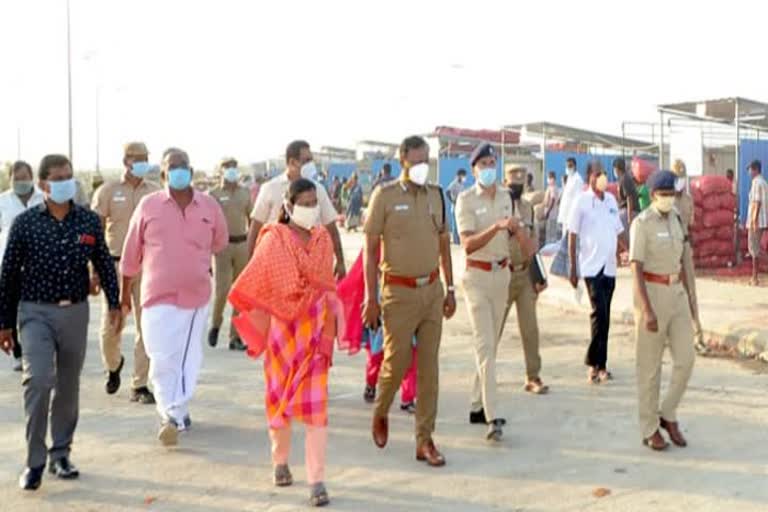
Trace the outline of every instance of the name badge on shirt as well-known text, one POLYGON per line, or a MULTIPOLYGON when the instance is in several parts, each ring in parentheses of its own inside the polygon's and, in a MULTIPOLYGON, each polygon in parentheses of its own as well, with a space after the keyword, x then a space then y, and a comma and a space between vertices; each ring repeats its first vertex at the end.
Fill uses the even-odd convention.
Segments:
POLYGON ((224 196, 223 198, 222 196, 220 200, 223 202, 224 201, 228 201, 230 198, 228 196, 224 196))
POLYGON ((484 207, 476 210, 475 209, 475 214, 477 215, 481 215, 487 213, 487 208, 484 207))
POLYGON ((670 238, 670 233, 668 232, 660 232, 656 234, 658 238, 670 238))
POLYGON ((399 205, 395 205, 394 208, 395 211, 406 211, 409 209, 409 205, 405 204, 401 204, 399 205))
POLYGON ((117 195, 113 196, 113 201, 118 202, 124 202, 126 201, 126 197, 121 195, 117 195))

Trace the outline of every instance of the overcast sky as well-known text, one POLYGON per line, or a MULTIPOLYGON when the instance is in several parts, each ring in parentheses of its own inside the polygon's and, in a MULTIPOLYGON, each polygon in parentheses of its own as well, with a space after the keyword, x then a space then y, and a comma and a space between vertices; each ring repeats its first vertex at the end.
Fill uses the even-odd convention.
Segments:
MULTIPOLYGON (((440 124, 480 128, 544 120, 620 134, 623 120, 657 120, 655 104, 736 95, 768 101, 768 74, 762 54, 763 21, 768 10, 766 2, 744 2, 748 15, 733 2, 656 1, 533 1, 295 0, 71 0, 74 104, 74 154, 76 167, 91 168, 95 161, 96 96, 100 89, 101 166, 119 166, 122 142, 135 139, 146 141, 155 157, 169 144, 186 148, 197 167, 210 167, 220 156, 232 154, 247 162, 279 155, 289 140, 306 137, 316 148, 322 145, 351 146, 360 139, 396 141, 413 132, 425 133, 440 124), (749 26, 760 28, 750 35, 749 26)), ((65 0, 3 0, 0 4, 0 161, 17 158, 17 126, 21 133, 21 157, 36 163, 45 152, 67 152, 66 33, 65 0)))

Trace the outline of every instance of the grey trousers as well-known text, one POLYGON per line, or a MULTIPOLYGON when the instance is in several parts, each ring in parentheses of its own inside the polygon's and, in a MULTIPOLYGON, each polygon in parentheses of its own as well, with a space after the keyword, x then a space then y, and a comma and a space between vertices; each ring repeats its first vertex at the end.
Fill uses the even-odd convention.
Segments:
POLYGON ((49 454, 51 461, 69 455, 71 446, 79 415, 79 383, 86 352, 89 309, 87 301, 78 304, 62 307, 54 305, 25 302, 20 303, 19 318, 20 335, 24 348, 22 359, 23 367, 24 405, 26 422, 27 466, 33 468, 44 466, 47 458, 46 440, 49 412, 51 420, 51 435, 53 443, 49 454))

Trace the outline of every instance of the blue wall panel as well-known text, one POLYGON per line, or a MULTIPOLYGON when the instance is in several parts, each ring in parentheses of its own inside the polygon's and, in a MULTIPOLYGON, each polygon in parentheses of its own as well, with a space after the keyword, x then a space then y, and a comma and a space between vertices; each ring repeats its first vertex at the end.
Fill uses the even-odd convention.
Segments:
MULTIPOLYGON (((599 160, 607 172, 608 177, 611 182, 617 180, 612 171, 613 160, 622 156, 619 154, 599 155, 561 151, 546 151, 545 172, 553 171, 556 173, 558 186, 562 186, 562 176, 565 174, 566 162, 568 158, 575 158, 577 165, 577 169, 583 180, 586 180, 586 172, 588 163, 593 160, 599 160)), ((631 158, 626 158, 628 169, 631 162, 631 158)))
POLYGON ((333 179, 335 177, 339 177, 339 179, 348 178, 350 177, 352 173, 356 171, 357 167, 356 163, 330 163, 327 167, 327 171, 329 179, 329 184, 333 179))
POLYGON ((767 165, 768 167, 768 141, 743 139, 740 144, 739 150, 740 150, 738 166, 734 171, 738 174, 738 192, 739 214, 740 223, 745 224, 748 211, 748 202, 749 192, 751 185, 751 179, 747 167, 751 161, 756 159, 762 162, 764 176, 768 173, 767 165))

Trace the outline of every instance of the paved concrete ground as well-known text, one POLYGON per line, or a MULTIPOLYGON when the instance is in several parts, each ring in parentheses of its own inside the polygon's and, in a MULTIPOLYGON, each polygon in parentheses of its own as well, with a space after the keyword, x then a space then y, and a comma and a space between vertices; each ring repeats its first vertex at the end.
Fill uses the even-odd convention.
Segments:
MULTIPOLYGON (((330 439, 327 481, 333 509, 352 511, 476 511, 497 510, 542 512, 565 511, 765 511, 768 503, 768 375, 726 359, 699 359, 680 414, 691 447, 656 455, 641 446, 636 423, 633 346, 628 325, 616 325, 611 336, 610 361, 617 381, 603 387, 587 386, 582 362, 589 325, 585 315, 542 304, 540 315, 543 343, 544 377, 553 389, 550 396, 534 397, 522 393, 522 354, 513 316, 500 349, 499 364, 502 410, 509 422, 503 444, 489 447, 483 440, 484 428, 467 425, 468 391, 473 362, 465 305, 460 301, 457 317, 447 323, 441 354, 441 391, 437 441, 449 460, 447 468, 431 469, 413 459, 412 418, 393 409, 391 444, 382 452, 369 440, 370 408, 362 402, 364 356, 338 354, 331 374, 330 439), (595 498, 592 494, 597 487, 611 490, 609 497, 595 498)), ((287 511, 304 509, 307 492, 304 479, 301 428, 296 428, 296 448, 291 457, 296 486, 281 491, 272 487, 264 414, 261 364, 220 348, 205 350, 204 370, 192 409, 194 427, 177 450, 165 451, 155 440, 156 420, 153 408, 129 403, 125 386, 114 398, 104 395, 94 317, 82 385, 81 420, 72 457, 83 473, 79 482, 60 482, 47 478, 38 493, 21 493, 14 484, 23 462, 23 431, 18 375, 3 367, 0 373, 0 511, 183 511, 188 512, 287 511)), ((352 256, 360 240, 347 236, 348 254, 352 256)))

